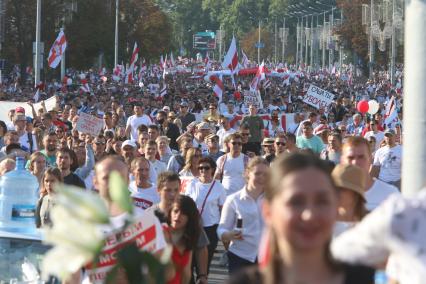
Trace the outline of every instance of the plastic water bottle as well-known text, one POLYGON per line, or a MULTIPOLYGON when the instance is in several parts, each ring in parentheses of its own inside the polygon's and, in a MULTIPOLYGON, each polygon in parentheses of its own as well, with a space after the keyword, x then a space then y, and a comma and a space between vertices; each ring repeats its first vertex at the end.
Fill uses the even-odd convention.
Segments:
POLYGON ((380 270, 378 270, 377 272, 376 270, 375 277, 375 282, 373 283, 378 284, 386 284, 388 283, 387 279, 388 280, 385 272, 380 270))
POLYGON ((38 190, 39 186, 37 178, 25 169, 25 160, 21 157, 17 157, 15 170, 7 173, 1 177, 0 182, 0 230, 3 230, 20 233, 34 233, 35 229, 35 216, 36 206, 38 199, 38 190))

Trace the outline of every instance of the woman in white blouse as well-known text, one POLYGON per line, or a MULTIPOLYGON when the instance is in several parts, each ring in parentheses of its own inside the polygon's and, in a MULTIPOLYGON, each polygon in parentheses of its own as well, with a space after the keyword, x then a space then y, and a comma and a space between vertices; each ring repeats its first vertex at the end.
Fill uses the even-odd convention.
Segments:
POLYGON ((191 183, 188 185, 184 194, 190 196, 195 202, 201 217, 204 230, 206 233, 209 240, 208 251, 208 267, 209 269, 213 255, 218 243, 218 237, 216 233, 220 219, 221 210, 226 198, 226 193, 224 188, 220 182, 213 179, 213 175, 216 169, 216 163, 211 157, 203 157, 198 162, 199 177, 193 179, 191 183))
POLYGON ((229 272, 231 274, 244 267, 257 263, 257 256, 258 248, 263 228, 263 222, 261 212, 261 206, 263 199, 264 188, 267 180, 269 166, 267 161, 260 157, 255 157, 249 161, 245 174, 247 184, 239 191, 227 197, 223 209, 217 233, 224 243, 231 243, 228 250, 229 272))

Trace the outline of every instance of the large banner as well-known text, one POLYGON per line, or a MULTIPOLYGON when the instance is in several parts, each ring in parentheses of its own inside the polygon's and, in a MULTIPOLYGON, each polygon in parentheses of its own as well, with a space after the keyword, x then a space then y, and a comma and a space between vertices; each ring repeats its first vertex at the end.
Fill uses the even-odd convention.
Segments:
POLYGON ((331 93, 319 88, 316 86, 311 84, 306 94, 303 99, 304 102, 318 109, 324 109, 328 107, 333 101, 335 95, 331 93))
MULTIPOLYGON (((31 107, 25 102, 0 101, 0 120, 7 122, 9 121, 8 114, 9 110, 14 109, 17 107, 23 107, 25 110, 25 115, 31 117, 33 117, 31 107)), ((56 106, 56 98, 57 97, 53 96, 52 97, 46 100, 45 99, 45 104, 46 108, 48 111, 52 109, 56 106)), ((39 103, 33 104, 36 111, 41 108, 42 108, 41 102, 39 103)))

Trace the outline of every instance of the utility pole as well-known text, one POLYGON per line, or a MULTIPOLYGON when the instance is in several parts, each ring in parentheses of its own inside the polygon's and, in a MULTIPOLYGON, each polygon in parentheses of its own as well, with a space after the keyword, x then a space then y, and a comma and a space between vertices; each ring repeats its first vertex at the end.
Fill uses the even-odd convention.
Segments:
POLYGON ((426 124, 424 117, 426 110, 426 98, 422 92, 426 85, 426 71, 424 63, 426 60, 426 31, 424 27, 426 26, 426 2, 422 0, 405 1, 405 34, 404 51, 405 55, 404 70, 405 74, 404 95, 403 110, 404 108, 404 135, 403 139, 404 147, 404 152, 402 164, 402 193, 410 197, 420 191, 424 186, 426 182, 426 148, 420 137, 425 137, 426 133, 426 124))
POLYGON ((114 48, 114 69, 118 64, 118 32, 119 32, 118 28, 119 10, 119 0, 116 0, 115 3, 116 3, 115 20, 115 31, 114 48))
POLYGON ((35 74, 34 82, 34 86, 37 86, 40 82, 40 51, 41 53, 40 47, 41 43, 40 43, 41 23, 41 0, 37 0, 36 17, 36 36, 35 57, 35 61, 34 66, 35 66, 34 70, 35 74))
POLYGON ((396 49, 396 34, 395 19, 396 5, 395 1, 397 0, 393 0, 392 5, 392 29, 391 48, 391 63, 390 74, 391 84, 394 85, 395 83, 395 69, 396 49))
POLYGON ((369 43, 369 76, 371 80, 373 76, 373 70, 374 52, 374 41, 372 29, 373 25, 374 13, 374 0, 370 0, 370 24, 369 43))
POLYGON ((284 16, 283 22, 283 26, 282 41, 282 63, 285 64, 285 37, 286 33, 285 29, 286 25, 286 20, 284 16))
POLYGON ((297 18, 297 23, 296 34, 297 32, 296 39, 297 40, 296 47, 296 55, 295 59, 296 67, 297 68, 299 61, 299 49, 300 33, 300 28, 299 24, 300 26, 299 18, 297 18))
POLYGON ((313 22, 313 17, 314 17, 312 13, 311 19, 311 23, 310 38, 310 44, 311 42, 310 51, 310 70, 312 70, 313 66, 313 53, 314 43, 314 39, 313 22))
MULTIPOLYGON (((333 37, 334 21, 334 10, 335 8, 333 7, 331 12, 330 21, 330 40, 333 41, 333 37)), ((333 48, 329 48, 329 59, 330 71, 334 64, 334 44, 330 46, 333 47, 333 48)))
POLYGON ((310 17, 306 16, 305 33, 305 60, 304 58, 305 67, 308 63, 308 38, 307 33, 309 26, 309 22, 308 24, 309 18, 310 17))
POLYGON ((326 65, 326 48, 327 40, 325 36, 327 32, 325 29, 326 16, 326 12, 324 12, 323 21, 323 39, 322 44, 323 42, 322 51, 322 68, 325 69, 326 65))
MULTIPOLYGON (((62 53, 61 58, 61 80, 60 78, 61 82, 62 82, 62 81, 65 76, 66 65, 65 60, 65 53, 66 51, 62 53)), ((61 29, 61 31, 64 31, 64 25, 61 29)))

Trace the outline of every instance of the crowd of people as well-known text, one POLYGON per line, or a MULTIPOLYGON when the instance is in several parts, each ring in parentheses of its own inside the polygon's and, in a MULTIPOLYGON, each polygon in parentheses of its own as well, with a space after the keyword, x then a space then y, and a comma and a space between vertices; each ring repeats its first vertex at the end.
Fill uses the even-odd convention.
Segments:
MULTIPOLYGON (((55 199, 55 184, 62 183, 97 192, 107 201, 112 217, 120 215, 109 199, 107 179, 112 170, 118 170, 128 183, 128 189, 138 210, 154 213, 164 228, 165 241, 173 246, 172 261, 174 272, 167 283, 208 283, 211 261, 220 241, 227 251, 221 258, 221 264, 228 268, 231 283, 374 283, 374 269, 385 269, 384 262, 368 263, 371 268, 361 266, 362 260, 346 255, 350 250, 335 253, 339 241, 387 200, 390 195, 400 195, 402 150, 402 72, 396 85, 391 85, 384 72, 378 72, 372 80, 353 83, 344 76, 322 72, 295 72, 284 85, 282 79, 270 77, 269 86, 259 87, 263 105, 244 104, 243 92, 249 88, 252 77, 236 77, 235 81, 224 79, 225 90, 221 101, 213 95, 211 83, 191 75, 169 74, 164 79, 147 75, 139 85, 126 85, 91 72, 84 72, 91 90, 82 91, 78 86, 51 82, 42 87, 41 99, 56 95, 57 105, 51 109, 35 109, 33 102, 34 90, 13 82, 2 86, 2 99, 26 101, 32 108, 32 113, 27 113, 23 107, 8 110, 9 121, 0 121, 0 176, 14 169, 16 157, 26 157, 28 170, 38 179, 40 197, 36 211, 37 227, 51 226, 50 212, 55 199), (335 94, 335 101, 327 108, 317 109, 304 103, 302 99, 310 83, 335 94), (100 133, 94 136, 77 130, 77 123, 82 112, 103 119, 104 125, 100 133), (376 114, 360 113, 357 109, 358 100, 376 99, 381 106, 376 114), (385 124, 386 105, 393 97, 400 117, 392 124, 385 124), (159 96, 150 86, 157 84, 167 87, 167 95, 159 96), (283 124, 284 114, 292 114, 294 119, 283 124), (337 245, 330 249, 331 240, 337 245)), ((401 270, 389 266, 389 277, 399 284, 401 270)), ((70 76, 78 81, 76 73, 70 76)))

